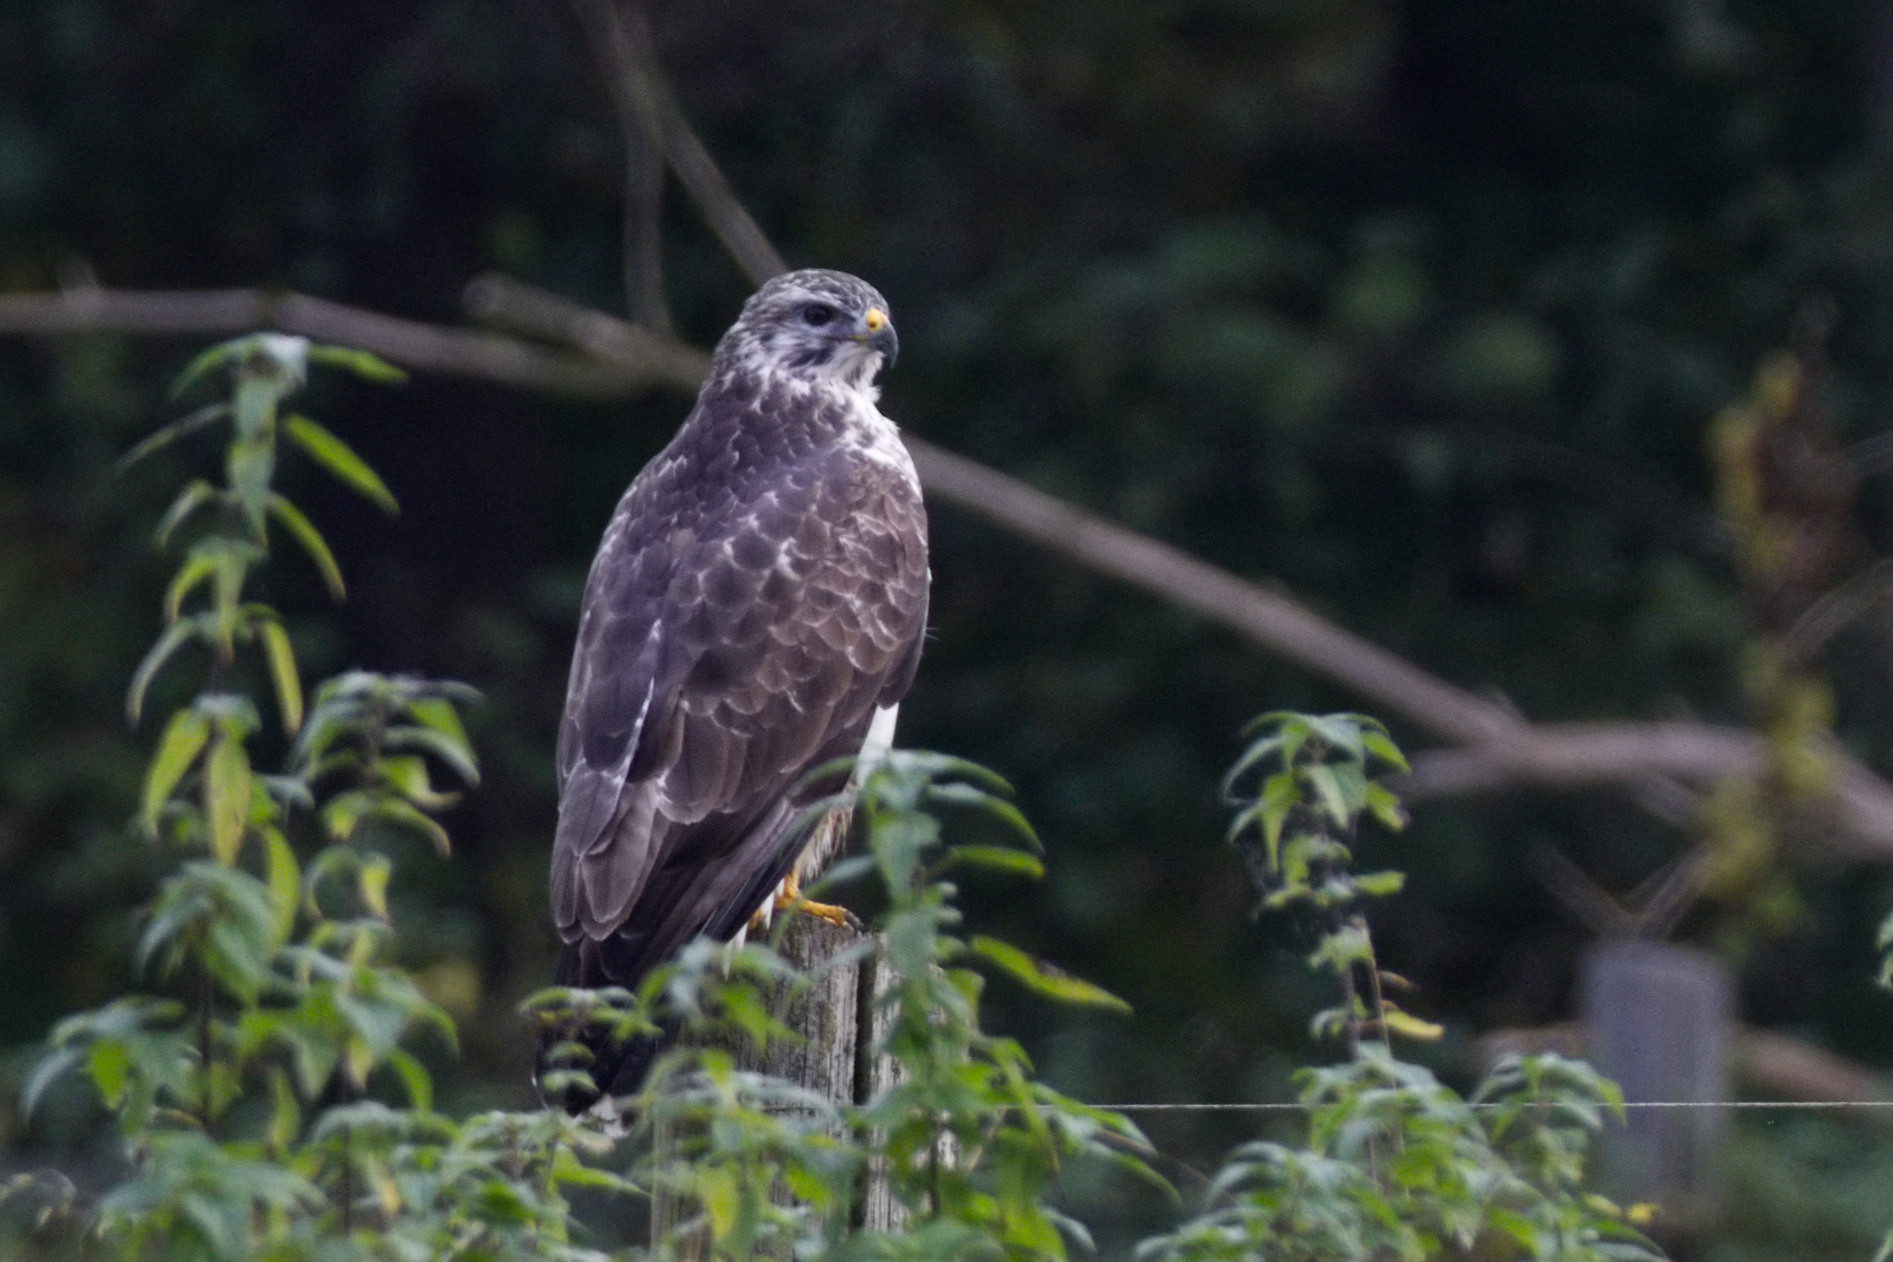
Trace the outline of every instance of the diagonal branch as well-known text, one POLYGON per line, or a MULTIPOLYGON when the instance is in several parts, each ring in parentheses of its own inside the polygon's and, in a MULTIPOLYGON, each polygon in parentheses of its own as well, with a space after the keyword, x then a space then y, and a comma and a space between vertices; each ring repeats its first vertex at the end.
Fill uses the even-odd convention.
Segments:
POLYGON ((1528 726, 1503 708, 1453 686, 1324 619, 1299 604, 1167 545, 1092 515, 1009 476, 910 436, 906 439, 927 491, 1097 571, 1158 594, 1242 635, 1245 639, 1343 685, 1424 729, 1457 744, 1517 739, 1528 726))

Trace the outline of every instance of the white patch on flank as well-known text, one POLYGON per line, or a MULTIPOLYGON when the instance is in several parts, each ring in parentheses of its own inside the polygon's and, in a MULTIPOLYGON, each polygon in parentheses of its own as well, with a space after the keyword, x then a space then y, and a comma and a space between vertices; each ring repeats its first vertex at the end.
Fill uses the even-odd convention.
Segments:
POLYGON ((899 712, 899 702, 893 705, 876 708, 850 780, 850 790, 856 790, 884 760, 891 749, 899 712))

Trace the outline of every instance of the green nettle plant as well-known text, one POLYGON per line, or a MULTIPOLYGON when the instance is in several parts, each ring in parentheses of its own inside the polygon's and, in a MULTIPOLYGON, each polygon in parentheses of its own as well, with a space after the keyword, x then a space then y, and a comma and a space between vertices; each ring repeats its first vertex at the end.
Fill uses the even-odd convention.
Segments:
POLYGON ((208 659, 200 691, 166 720, 146 774, 137 823, 147 838, 178 857, 146 912, 136 958, 154 989, 63 1020, 24 1092, 29 1111, 53 1084, 79 1074, 115 1116, 124 1139, 125 1177, 91 1204, 54 1179, 26 1180, 13 1189, 47 1220, 79 1220, 81 1244, 106 1256, 173 1259, 588 1256, 570 1245, 563 1187, 621 1185, 579 1158, 609 1145, 559 1116, 490 1114, 455 1123, 431 1111, 431 1078, 408 1044, 430 1036, 452 1046, 454 1024, 392 960, 391 859, 378 847, 396 832, 415 832, 446 852, 449 837, 433 817, 456 796, 438 783, 475 783, 478 771, 456 708, 476 695, 461 685, 353 671, 317 686, 308 710, 292 646, 278 612, 245 596, 277 533, 298 543, 339 598, 342 574, 316 526, 272 485, 282 451, 293 447, 387 510, 395 501, 376 474, 326 428, 285 408, 312 364, 341 368, 375 380, 398 379, 397 371, 366 354, 269 333, 216 346, 189 367, 179 388, 224 373, 230 394, 153 434, 125 463, 196 431, 226 426, 223 485, 192 480, 177 497, 157 529, 160 547, 188 540, 164 599, 164 630, 134 675, 127 705, 136 723, 155 681, 200 645, 208 659), (252 753, 264 719, 241 685, 249 661, 260 666, 289 746, 285 770, 264 773, 252 753))
POLYGON ((1378 777, 1407 767, 1382 725, 1364 716, 1275 713, 1256 720, 1257 737, 1235 765, 1224 788, 1237 812, 1231 831, 1260 893, 1259 910, 1303 908, 1319 935, 1309 964, 1337 978, 1341 1004, 1314 1017, 1315 1034, 1345 1039, 1346 1060, 1298 1075, 1310 1125, 1305 1148, 1261 1141, 1238 1148, 1212 1182, 1205 1210, 1176 1230, 1139 1247, 1140 1262, 1204 1262, 1265 1257, 1274 1262, 1529 1258, 1580 1262, 1661 1257, 1610 1202, 1583 1191, 1584 1158, 1591 1138, 1622 1107, 1620 1092, 1587 1065, 1554 1056, 1508 1058, 1467 1100, 1440 1084, 1428 1070, 1395 1057, 1393 1036, 1436 1037, 1438 1030, 1398 1009, 1385 995, 1398 978, 1379 968, 1361 902, 1399 889, 1399 873, 1353 874, 1348 841, 1364 814, 1395 830, 1405 824, 1397 800, 1378 777), (1252 794, 1240 790, 1253 777, 1260 780, 1252 794))

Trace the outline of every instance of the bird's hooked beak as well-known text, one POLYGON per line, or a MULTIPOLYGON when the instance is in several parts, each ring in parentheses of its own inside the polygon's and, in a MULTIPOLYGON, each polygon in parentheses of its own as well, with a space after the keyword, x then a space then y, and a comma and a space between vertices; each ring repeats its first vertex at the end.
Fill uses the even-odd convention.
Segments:
POLYGON ((878 307, 870 307, 862 316, 860 330, 852 339, 883 355, 885 366, 892 367, 898 355, 898 337, 887 313, 878 307))

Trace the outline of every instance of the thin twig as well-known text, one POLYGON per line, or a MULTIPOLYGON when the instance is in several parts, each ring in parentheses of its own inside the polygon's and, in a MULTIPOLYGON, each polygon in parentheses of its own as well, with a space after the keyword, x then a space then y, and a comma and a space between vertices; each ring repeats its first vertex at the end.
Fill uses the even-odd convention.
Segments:
POLYGON ((1599 937, 1630 937, 1635 935, 1637 917, 1623 907, 1566 856, 1548 843, 1540 842, 1529 847, 1524 856, 1526 864, 1538 881, 1565 909, 1599 937))
POLYGON ((1366 1006, 1370 1027, 1378 1033, 1382 1046, 1388 1053, 1392 1053, 1391 1031, 1388 1025, 1381 975, 1372 944, 1370 927, 1365 917, 1357 913, 1352 917, 1365 945, 1365 960, 1361 965, 1367 986, 1366 1006))
POLYGON ((624 217, 622 251, 628 312, 633 321, 660 334, 671 335, 675 330, 664 291, 660 230, 666 170, 659 151, 652 149, 635 150, 636 144, 627 133, 626 207, 624 217))
POLYGON ((638 44, 649 46, 648 24, 641 8, 629 2, 616 6, 609 0, 571 0, 617 113, 625 155, 626 171, 622 250, 626 307, 633 322, 660 334, 671 334, 673 326, 664 293, 660 225, 665 169, 663 124, 645 62, 635 54, 638 44), (641 38, 634 40, 626 29, 632 26, 640 28, 641 38))
POLYGON ((665 78, 641 0, 624 0, 615 8, 608 0, 574 0, 622 117, 627 117, 651 144, 658 148, 712 229, 753 286, 787 269, 780 255, 742 203, 676 103, 665 78))
POLYGON ((1557 849, 1542 843, 1526 851, 1526 864, 1542 886, 1599 938, 1666 938, 1701 895, 1707 865, 1700 846, 1665 866, 1622 899, 1615 899, 1557 849))
POLYGON ((1829 640, 1851 623, 1876 607, 1884 607, 1893 592, 1893 560, 1882 559, 1859 574, 1823 594, 1792 623, 1784 639, 1783 654, 1791 662, 1810 662, 1829 640))
POLYGON ((1699 842, 1693 848, 1651 876, 1632 893, 1633 905, 1638 908, 1636 930, 1639 936, 1650 939, 1665 939, 1701 896, 1709 875, 1709 859, 1705 843, 1699 842))

